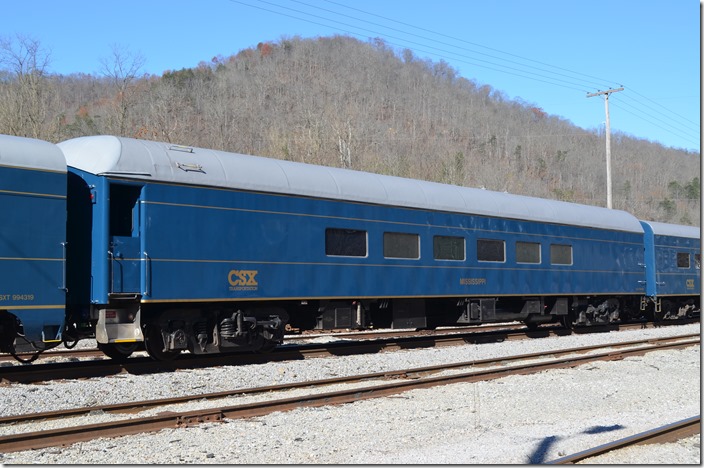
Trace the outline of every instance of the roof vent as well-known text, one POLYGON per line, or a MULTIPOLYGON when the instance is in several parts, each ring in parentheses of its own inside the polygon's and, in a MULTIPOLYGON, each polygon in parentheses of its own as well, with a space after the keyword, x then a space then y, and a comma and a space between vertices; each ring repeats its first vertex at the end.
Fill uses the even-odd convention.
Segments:
POLYGON ((194 149, 191 147, 179 145, 172 145, 167 149, 174 151, 179 151, 183 152, 192 153, 194 152, 194 149))
POLYGON ((205 173, 202 166, 198 164, 186 164, 178 162, 176 162, 177 167, 182 170, 186 172, 198 172, 205 173))

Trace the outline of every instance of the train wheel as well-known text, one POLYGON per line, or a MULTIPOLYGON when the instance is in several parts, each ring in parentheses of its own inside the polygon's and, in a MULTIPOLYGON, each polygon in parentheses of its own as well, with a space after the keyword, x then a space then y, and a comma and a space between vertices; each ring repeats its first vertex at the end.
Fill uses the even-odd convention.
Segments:
POLYGON ((559 323, 565 328, 569 330, 573 329, 574 317, 573 312, 569 312, 565 315, 561 315, 559 319, 559 323))
POLYGON ((176 358, 180 353, 180 351, 165 350, 163 338, 159 327, 149 326, 145 334, 145 348, 151 358, 158 361, 170 361, 176 358))
POLYGON ((109 343, 105 344, 101 343, 98 343, 98 347, 104 354, 112 359, 120 361, 128 358, 132 353, 138 349, 140 343, 134 342, 130 343, 109 343))

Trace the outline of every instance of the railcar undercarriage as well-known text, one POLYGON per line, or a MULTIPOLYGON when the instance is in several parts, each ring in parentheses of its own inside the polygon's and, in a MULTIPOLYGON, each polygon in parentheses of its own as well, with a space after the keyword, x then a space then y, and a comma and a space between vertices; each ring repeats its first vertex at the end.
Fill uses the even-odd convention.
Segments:
POLYGON ((276 307, 255 307, 257 308, 189 309, 172 309, 148 311, 140 323, 136 323, 135 327, 141 327, 146 351, 154 358, 160 360, 170 360, 184 350, 195 354, 210 354, 243 351, 268 352, 283 341, 284 331, 288 316, 284 309, 276 307))
MULTIPOLYGON (((68 320, 62 338, 65 347, 72 348, 80 339, 95 338, 101 351, 112 359, 125 359, 134 352, 145 349, 155 360, 170 360, 185 350, 195 354, 209 354, 235 352, 268 352, 282 342, 286 331, 345 329, 400 328, 435 328, 439 326, 468 325, 515 321, 520 321, 533 328, 545 323, 560 323, 568 328, 616 324, 636 320, 663 321, 700 317, 700 297, 571 296, 567 297, 532 297, 406 298, 323 301, 284 301, 267 304, 258 302, 187 308, 147 305, 131 301, 117 301, 109 307, 96 308, 81 321, 68 320)), ((13 315, 0 310, 0 351, 10 353, 23 362, 31 362, 41 353, 61 343, 28 342, 23 338, 21 322, 13 315), (22 357, 17 353, 35 353, 30 358, 22 357)))
MULTIPOLYGON (((110 305, 75 314, 82 316, 81 320, 68 320, 64 333, 64 345, 68 348, 73 347, 79 339, 95 338, 99 349, 109 357, 119 360, 129 357, 134 351, 145 350, 156 360, 171 360, 183 351, 188 351, 194 354, 210 354, 243 351, 268 352, 282 342, 288 317, 286 310, 281 307, 266 307, 258 303, 253 305, 241 304, 236 308, 231 305, 203 308, 172 308, 144 305, 137 302, 121 300, 110 305)), ((13 353, 16 345, 21 337, 21 325, 16 327, 0 326, 0 350, 13 353)), ((29 343, 30 348, 21 352, 34 352, 38 354, 45 350, 40 343, 29 343)))
POLYGON ((573 296, 559 297, 547 296, 543 297, 499 297, 419 299, 378 299, 372 300, 311 302, 306 309, 298 308, 294 310, 288 309, 291 317, 290 327, 303 330, 313 328, 319 330, 342 328, 356 329, 375 328, 434 328, 440 326, 468 325, 514 321, 520 321, 532 328, 545 323, 561 323, 569 328, 621 323, 637 320, 649 320, 654 321, 696 317, 699 313, 699 298, 685 297, 653 300, 636 296, 573 296))

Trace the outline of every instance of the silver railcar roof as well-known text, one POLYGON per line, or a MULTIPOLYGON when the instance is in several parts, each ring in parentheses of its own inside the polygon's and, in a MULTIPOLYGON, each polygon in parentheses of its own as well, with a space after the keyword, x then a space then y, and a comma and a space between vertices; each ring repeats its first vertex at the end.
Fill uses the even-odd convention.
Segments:
POLYGON ((199 148, 186 147, 165 143, 110 136, 91 136, 64 141, 58 145, 63 150, 69 166, 97 175, 114 176, 191 185, 199 185, 327 198, 396 206, 455 212, 642 233, 643 229, 638 220, 627 212, 577 204, 396 177, 199 148))
POLYGON ((53 171, 65 173, 67 170, 65 159, 61 151, 56 145, 42 140, 8 135, 0 135, 0 166, 14 167, 48 171, 53 171))
POLYGON ((700 227, 680 225, 650 221, 641 221, 647 224, 652 228, 654 235, 662 235, 689 238, 700 239, 700 227))

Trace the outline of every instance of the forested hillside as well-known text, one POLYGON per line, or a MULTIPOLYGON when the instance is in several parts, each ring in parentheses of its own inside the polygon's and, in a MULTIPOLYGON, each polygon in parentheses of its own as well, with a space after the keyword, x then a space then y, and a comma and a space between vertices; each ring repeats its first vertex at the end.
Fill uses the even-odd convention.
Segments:
MULTIPOLYGON (((51 75, 39 44, 24 38, 0 41, 0 133, 34 137, 56 142, 83 135, 113 134, 354 169, 602 206, 605 202, 604 135, 600 131, 580 129, 561 117, 546 114, 537 104, 510 100, 499 90, 460 76, 446 63, 418 59, 411 51, 396 51, 380 40, 365 43, 343 35, 313 39, 294 38, 264 43, 228 57, 217 57, 194 68, 150 76, 141 75, 139 58, 115 52, 101 75, 51 75)), ((614 208, 626 210, 643 219, 699 225, 700 185, 700 154, 674 149, 618 133, 612 133, 614 208)))

